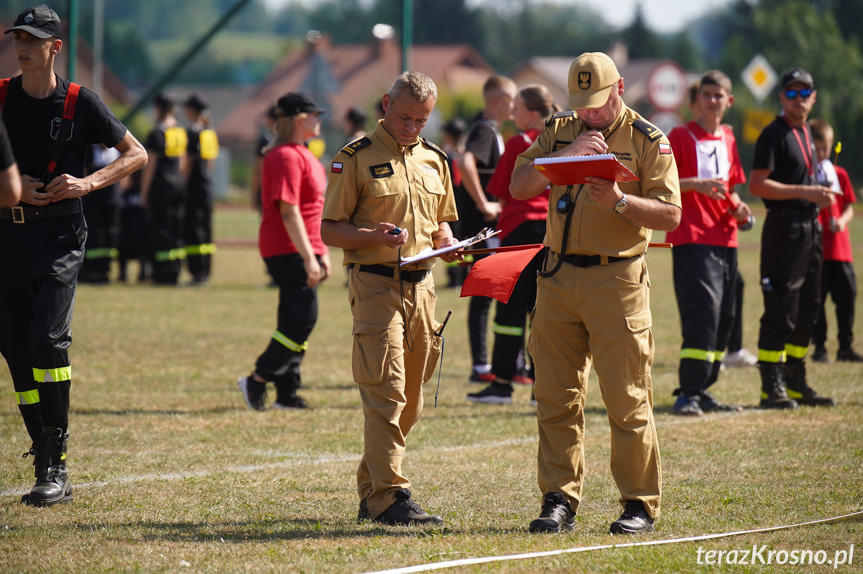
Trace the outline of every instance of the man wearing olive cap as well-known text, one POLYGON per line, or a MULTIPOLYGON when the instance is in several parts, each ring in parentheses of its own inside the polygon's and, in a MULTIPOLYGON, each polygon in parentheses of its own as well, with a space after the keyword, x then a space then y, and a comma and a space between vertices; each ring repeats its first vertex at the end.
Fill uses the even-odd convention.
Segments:
POLYGON ((643 256, 653 229, 670 231, 677 227, 682 213, 677 170, 666 135, 623 104, 624 82, 612 60, 603 53, 584 53, 573 61, 569 73, 569 111, 554 114, 547 122, 545 131, 517 160, 510 190, 515 199, 527 199, 540 194, 550 182, 534 166, 535 158, 612 154, 639 179, 624 183, 589 177, 584 185, 552 185, 547 227, 544 271, 538 277, 538 291, 528 346, 536 367, 535 392, 539 431, 538 480, 543 499, 541 516, 530 523, 531 532, 555 532, 572 529, 582 493, 584 474, 584 408, 589 370, 594 362, 611 427, 611 471, 621 494, 622 516, 610 526, 612 534, 632 534, 651 530, 660 510, 661 465, 653 414, 651 374, 654 346, 651 328, 648 270, 643 256))

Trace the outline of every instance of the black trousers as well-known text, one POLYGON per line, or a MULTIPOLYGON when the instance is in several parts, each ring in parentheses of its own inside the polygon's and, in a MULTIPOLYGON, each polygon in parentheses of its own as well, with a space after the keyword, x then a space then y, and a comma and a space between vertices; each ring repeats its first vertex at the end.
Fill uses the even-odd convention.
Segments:
POLYGON ((803 359, 808 348, 813 330, 821 305, 822 237, 820 224, 812 213, 781 208, 768 210, 762 232, 760 272, 764 311, 761 320, 758 343, 760 362, 783 362, 785 357, 803 359))
POLYGON ((727 352, 735 352, 740 351, 743 347, 743 304, 744 298, 745 282, 738 268, 735 291, 736 295, 734 304, 735 308, 735 314, 734 321, 732 326, 727 348, 727 352))
POLYGON ((178 187, 166 184, 158 186, 154 184, 151 188, 148 199, 150 220, 150 247, 152 254, 153 281, 158 284, 174 285, 178 282, 182 261, 185 255, 181 240, 182 236, 183 214, 184 207, 182 193, 178 187))
POLYGON ((817 347, 824 347, 827 339, 826 300, 829 293, 834 302, 839 346, 840 350, 850 349, 854 341, 853 330, 856 297, 857 293, 855 273, 853 263, 849 262, 828 260, 823 262, 821 289, 822 304, 813 331, 813 341, 817 347))
POLYGON ((712 385, 718 376, 722 352, 727 348, 736 313, 737 285, 737 248, 692 244, 676 246, 672 250, 674 287, 681 321, 682 335, 681 357, 679 365, 679 385, 682 392, 697 394, 712 385))
MULTIPOLYGON (((543 255, 541 250, 523 271, 518 280, 508 303, 497 302, 493 326, 494 340, 492 355, 492 372, 501 379, 510 380, 517 374, 530 374, 527 364, 524 343, 525 337, 526 319, 535 304, 537 287, 536 282, 537 273, 541 270, 543 255)), ((525 221, 503 239, 501 246, 534 244, 542 242, 546 231, 546 221, 525 221)))
POLYGON ((88 232, 84 263, 80 272, 79 278, 80 282, 105 283, 109 281, 110 268, 117 246, 117 183, 105 188, 95 190, 82 198, 83 206, 87 221, 88 232))
POLYGON ((206 280, 210 275, 212 254, 214 250, 212 235, 212 216, 213 206, 209 190, 201 185, 190 185, 187 190, 185 207, 184 228, 184 235, 186 255, 186 262, 188 270, 195 280, 206 280))
POLYGON ((68 351, 72 341, 70 328, 73 311, 77 279, 83 260, 87 229, 83 212, 70 216, 38 220, 22 224, 0 219, 0 353, 5 358, 11 374, 19 408, 32 441, 39 437, 43 426, 57 427, 65 432, 68 428, 69 397, 71 385, 71 365, 68 351))
POLYGON ((258 358, 256 364, 256 373, 266 380, 274 383, 277 390, 277 400, 286 399, 295 393, 301 386, 300 366, 308 343, 308 338, 317 321, 318 311, 316 288, 311 288, 306 285, 307 278, 302 258, 299 254, 285 254, 264 259, 268 270, 279 289, 279 300, 276 329, 266 349, 258 358))

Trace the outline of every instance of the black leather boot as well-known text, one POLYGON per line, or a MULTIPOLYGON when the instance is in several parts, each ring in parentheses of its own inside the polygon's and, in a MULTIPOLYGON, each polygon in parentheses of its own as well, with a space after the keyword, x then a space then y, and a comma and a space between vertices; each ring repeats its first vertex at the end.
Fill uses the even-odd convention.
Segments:
POLYGON ((39 507, 73 501, 72 486, 69 480, 66 465, 66 454, 68 439, 68 433, 63 433, 62 429, 53 427, 44 427, 39 441, 35 444, 34 453, 35 458, 34 462, 36 482, 30 493, 23 496, 21 502, 26 504, 39 507))
POLYGON ((835 400, 830 397, 825 397, 820 395, 808 385, 806 375, 805 362, 800 359, 790 359, 785 364, 785 369, 784 373, 787 386, 787 395, 801 405, 816 406, 835 406, 835 400))
POLYGON ((762 383, 762 388, 760 404, 760 408, 765 409, 793 409, 797 408, 797 402, 789 397, 786 391, 785 383, 783 375, 783 365, 778 363, 758 362, 762 383))

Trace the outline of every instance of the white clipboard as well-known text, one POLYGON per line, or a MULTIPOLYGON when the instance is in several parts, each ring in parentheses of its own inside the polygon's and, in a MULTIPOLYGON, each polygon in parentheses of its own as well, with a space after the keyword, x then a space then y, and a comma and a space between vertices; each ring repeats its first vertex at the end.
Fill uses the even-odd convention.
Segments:
POLYGON ((436 249, 426 249, 413 256, 402 258, 399 263, 399 267, 441 255, 442 254, 459 250, 474 244, 484 241, 489 238, 497 235, 501 232, 485 228, 473 237, 463 240, 449 246, 436 249))

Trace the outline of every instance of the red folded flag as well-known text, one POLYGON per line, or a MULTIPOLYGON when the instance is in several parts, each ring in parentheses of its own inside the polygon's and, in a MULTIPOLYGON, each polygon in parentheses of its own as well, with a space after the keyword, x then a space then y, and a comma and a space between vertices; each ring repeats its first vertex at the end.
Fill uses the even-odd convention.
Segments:
POLYGON ((513 290, 520 275, 536 254, 544 247, 540 244, 509 247, 507 251, 497 253, 474 263, 463 284, 460 297, 475 296, 485 296, 493 298, 505 304, 509 301, 513 290))

